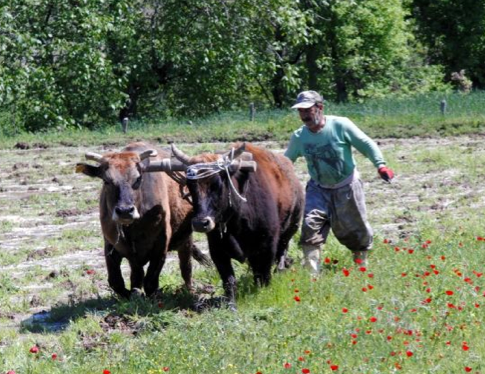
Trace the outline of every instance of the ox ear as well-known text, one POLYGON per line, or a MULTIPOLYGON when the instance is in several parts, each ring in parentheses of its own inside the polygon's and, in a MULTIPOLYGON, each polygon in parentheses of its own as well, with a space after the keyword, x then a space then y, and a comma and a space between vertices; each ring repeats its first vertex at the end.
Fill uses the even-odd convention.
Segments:
POLYGON ((236 149, 232 148, 231 150, 227 152, 222 155, 222 158, 226 158, 227 157, 231 159, 229 160, 233 160, 237 158, 243 154, 244 153, 245 153, 246 144, 245 142, 236 149))
POLYGON ((82 173, 90 177, 101 177, 101 170, 99 166, 94 166, 89 164, 83 163, 77 163, 75 169, 76 173, 82 173))

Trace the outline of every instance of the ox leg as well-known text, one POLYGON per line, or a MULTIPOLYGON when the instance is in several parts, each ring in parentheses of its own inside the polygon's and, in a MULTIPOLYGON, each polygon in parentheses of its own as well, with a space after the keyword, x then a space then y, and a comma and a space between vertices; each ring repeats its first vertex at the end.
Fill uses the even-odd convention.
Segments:
POLYGON ((222 281, 229 308, 234 311, 236 310, 236 280, 234 270, 231 263, 231 258, 224 249, 224 243, 221 239, 221 234, 217 229, 208 234, 209 251, 212 259, 218 271, 222 281))
POLYGON ((146 275, 144 281, 144 286, 145 292, 147 296, 151 296, 158 290, 159 286, 159 280, 160 274, 165 263, 168 249, 167 240, 165 236, 156 242, 160 243, 158 248, 154 248, 151 253, 150 260, 146 275))
POLYGON ((131 273, 130 277, 131 285, 131 294, 141 295, 142 294, 141 290, 143 286, 144 272, 143 266, 140 265, 136 260, 137 259, 133 259, 129 261, 130 265, 131 273))
POLYGON ((254 280, 256 285, 261 286, 265 286, 269 285, 271 278, 271 269, 275 261, 276 247, 276 243, 269 243, 265 245, 261 245, 260 250, 256 255, 251 255, 248 259, 250 265, 254 275, 254 280))
POLYGON ((126 289, 123 277, 122 278, 121 265, 122 257, 114 248, 112 245, 105 240, 104 249, 108 275, 108 282, 111 288, 120 296, 125 298, 129 298, 130 292, 126 289))
POLYGON ((291 239, 298 230, 298 223, 290 225, 290 226, 280 237, 278 244, 277 253, 276 255, 277 271, 283 271, 291 266, 292 260, 288 255, 288 250, 289 244, 291 239))
POLYGON ((186 287, 189 292, 193 293, 192 276, 192 264, 191 260, 192 256, 192 248, 193 244, 191 239, 188 240, 179 247, 177 252, 178 252, 180 271, 186 287))

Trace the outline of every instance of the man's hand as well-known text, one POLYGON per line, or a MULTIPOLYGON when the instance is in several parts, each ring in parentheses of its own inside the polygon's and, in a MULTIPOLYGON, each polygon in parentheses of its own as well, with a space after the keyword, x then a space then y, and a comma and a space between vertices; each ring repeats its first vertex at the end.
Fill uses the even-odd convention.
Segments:
POLYGON ((389 182, 394 178, 394 173, 391 169, 386 167, 387 166, 381 166, 378 170, 378 172, 380 176, 384 181, 389 182))

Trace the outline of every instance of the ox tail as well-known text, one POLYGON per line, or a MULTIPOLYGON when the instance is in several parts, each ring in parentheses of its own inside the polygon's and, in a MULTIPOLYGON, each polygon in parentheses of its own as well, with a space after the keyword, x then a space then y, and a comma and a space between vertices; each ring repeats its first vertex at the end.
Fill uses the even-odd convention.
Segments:
POLYGON ((214 265, 213 264, 209 256, 205 255, 195 244, 192 244, 192 256, 197 262, 203 266, 207 267, 211 267, 214 265))

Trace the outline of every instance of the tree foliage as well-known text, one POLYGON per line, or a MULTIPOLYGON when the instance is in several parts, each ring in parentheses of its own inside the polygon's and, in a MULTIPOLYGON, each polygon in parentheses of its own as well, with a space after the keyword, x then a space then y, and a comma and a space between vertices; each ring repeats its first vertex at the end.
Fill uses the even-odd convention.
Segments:
MULTIPOLYGON (((423 15, 433 7, 424 0, 298 0, 119 0, 8 0, 0 6, 0 106, 25 129, 34 131, 73 126, 92 127, 126 117, 147 116, 191 116, 244 107, 250 102, 269 107, 286 107, 301 89, 318 89, 327 98, 339 101, 350 101, 385 95, 442 89, 444 62, 446 71, 461 64, 451 65, 450 51, 439 55, 431 43, 434 27, 423 27, 423 15), (420 29, 427 35, 415 35, 420 29)), ((481 39, 477 37, 470 45, 479 57, 481 39)), ((439 0, 442 6, 455 0, 439 0)), ((446 45, 442 37, 439 46, 446 45)), ((442 13, 434 12, 432 18, 442 13)))
POLYGON ((417 35, 429 48, 429 55, 431 63, 442 64, 445 68, 447 80, 452 78, 451 74, 463 70, 470 76, 476 87, 485 88, 485 67, 483 63, 485 59, 485 0, 413 0, 413 14, 419 27, 417 35))

